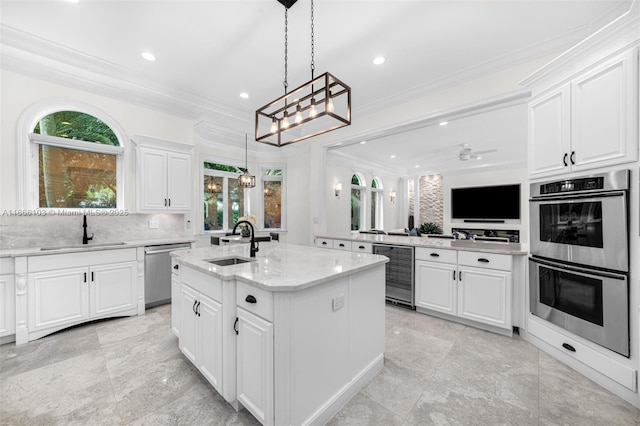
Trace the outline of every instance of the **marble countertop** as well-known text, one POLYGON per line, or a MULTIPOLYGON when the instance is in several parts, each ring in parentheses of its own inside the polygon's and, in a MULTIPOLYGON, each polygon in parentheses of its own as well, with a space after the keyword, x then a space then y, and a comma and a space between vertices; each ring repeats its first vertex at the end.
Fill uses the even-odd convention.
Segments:
POLYGON ((343 233, 337 233, 335 234, 317 234, 315 238, 322 238, 364 242, 384 244, 401 245, 430 248, 435 248, 453 250, 462 250, 500 254, 517 255, 528 255, 528 244, 475 240, 462 240, 422 236, 417 237, 375 234, 343 233))
POLYGON ((261 244, 255 258, 249 258, 249 246, 244 244, 205 247, 170 253, 179 263, 188 266, 223 280, 238 280, 269 291, 297 291, 377 266, 388 262, 388 258, 384 256, 319 248, 308 246, 278 243, 261 244), (206 259, 221 258, 237 256, 253 260, 246 263, 227 266, 220 266, 207 262, 206 259))
POLYGON ((131 248, 153 245, 172 244, 191 242, 197 241, 192 237, 178 237, 174 238, 152 239, 109 242, 90 242, 86 245, 81 244, 67 245, 59 245, 61 246, 52 245, 44 247, 38 247, 7 249, 0 249, 0 257, 15 257, 28 256, 45 255, 77 252, 131 248))

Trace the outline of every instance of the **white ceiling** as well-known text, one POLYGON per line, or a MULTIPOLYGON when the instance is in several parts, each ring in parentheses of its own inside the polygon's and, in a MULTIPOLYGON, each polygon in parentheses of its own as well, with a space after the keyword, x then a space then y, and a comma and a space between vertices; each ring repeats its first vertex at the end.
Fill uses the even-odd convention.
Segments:
MULTIPOLYGON (((215 129, 221 141, 236 140, 243 146, 242 133, 252 134, 255 110, 284 93, 284 7, 275 0, 128 0, 79 0, 78 5, 62 0, 0 0, 2 67, 160 109, 206 124, 207 129, 215 129), (158 59, 153 63, 139 58, 141 50, 151 50, 158 59), (251 96, 246 100, 238 95, 243 91, 251 96)), ((439 88, 568 48, 625 12, 633 0, 385 0, 315 0, 315 54, 316 76, 328 70, 353 88, 353 121, 370 112, 396 105, 439 88), (388 58, 384 65, 374 66, 371 60, 379 54, 388 58)), ((397 166, 408 170, 415 166, 417 154, 433 161, 421 160, 421 168, 437 168, 435 157, 453 155, 451 147, 463 142, 478 150, 494 149, 510 159, 512 135, 505 135, 504 125, 488 125, 489 121, 475 119, 464 124, 429 129, 393 138, 397 166)), ((289 11, 288 47, 290 90, 310 80, 310 0, 299 0, 289 11)), ((371 162, 384 164, 390 148, 381 141, 350 147, 349 152, 371 162)), ((522 120, 516 109, 508 109, 506 117, 487 117, 500 123, 522 120)))

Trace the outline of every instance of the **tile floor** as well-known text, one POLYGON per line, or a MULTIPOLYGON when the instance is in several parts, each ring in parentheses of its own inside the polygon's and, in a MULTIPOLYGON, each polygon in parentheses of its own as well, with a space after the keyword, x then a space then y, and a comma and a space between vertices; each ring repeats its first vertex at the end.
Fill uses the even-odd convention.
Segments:
MULTIPOLYGON (((508 338, 391 306, 386 307, 387 338, 384 369, 330 421, 332 425, 640 425, 640 410, 629 404, 517 337, 508 338)), ((181 354, 170 328, 170 304, 146 311, 146 315, 98 322, 74 328, 19 346, 9 344, 0 346, 0 425, 254 425, 259 423, 245 410, 237 413, 226 403, 181 354)))

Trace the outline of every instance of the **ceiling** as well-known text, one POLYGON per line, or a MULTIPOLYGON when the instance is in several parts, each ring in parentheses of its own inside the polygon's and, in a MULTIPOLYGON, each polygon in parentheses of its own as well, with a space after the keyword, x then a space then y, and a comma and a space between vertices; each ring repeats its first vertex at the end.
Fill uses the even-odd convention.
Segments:
MULTIPOLYGON (((162 110, 200 123, 220 141, 243 146, 245 132, 253 134, 254 111, 284 93, 284 8, 277 0, 134 0, 78 0, 77 5, 65 0, 0 0, 2 67, 162 110), (144 49, 153 52, 158 60, 149 63, 139 56, 144 49), (250 94, 246 100, 240 97, 241 91, 250 94)), ((454 84, 568 48, 627 11, 633 0, 504 0, 385 0, 315 0, 315 56, 316 76, 327 70, 353 88, 353 122, 369 113, 394 106, 448 85, 454 84), (374 65, 372 61, 378 54, 387 58, 383 65, 374 65)), ((512 154, 501 126, 485 126, 486 135, 469 126, 487 124, 477 120, 463 124, 406 133, 394 139, 398 168, 412 169, 418 153, 424 158, 455 155, 455 145, 467 142, 476 150, 497 149, 499 154, 512 154), (427 140, 435 141, 428 152, 421 144, 427 140), (401 161, 400 152, 408 157, 401 161)), ((288 81, 290 90, 310 80, 310 0, 299 0, 288 12, 288 81)), ((372 162, 386 163, 387 149, 371 140, 369 145, 350 146, 350 152, 372 162)), ((491 120, 522 120, 510 109, 502 119, 491 116, 491 120)), ((420 160, 425 170, 433 166, 427 160, 420 160)))

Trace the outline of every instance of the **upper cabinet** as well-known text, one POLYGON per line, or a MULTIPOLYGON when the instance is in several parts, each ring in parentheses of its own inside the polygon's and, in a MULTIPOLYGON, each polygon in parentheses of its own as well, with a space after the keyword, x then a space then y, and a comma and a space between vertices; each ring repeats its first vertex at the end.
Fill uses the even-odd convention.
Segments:
POLYGON ((597 63, 570 78, 559 86, 535 95, 529 103, 529 170, 531 178, 535 178, 580 171, 630 162, 638 160, 638 51, 636 47, 597 63))
POLYGON ((191 187, 191 146, 139 136, 134 140, 137 146, 136 150, 137 164, 136 178, 137 182, 137 204, 138 212, 147 213, 154 212, 177 213, 190 211, 191 187))

